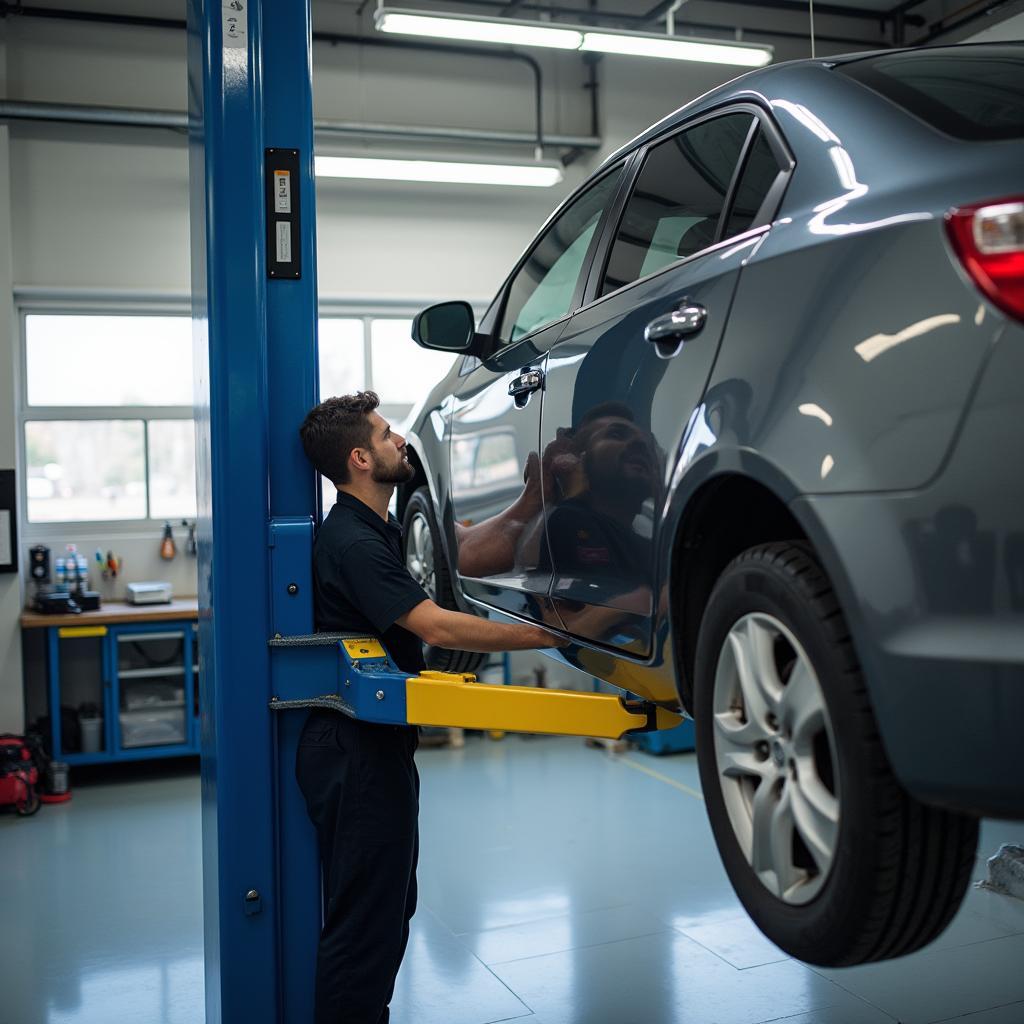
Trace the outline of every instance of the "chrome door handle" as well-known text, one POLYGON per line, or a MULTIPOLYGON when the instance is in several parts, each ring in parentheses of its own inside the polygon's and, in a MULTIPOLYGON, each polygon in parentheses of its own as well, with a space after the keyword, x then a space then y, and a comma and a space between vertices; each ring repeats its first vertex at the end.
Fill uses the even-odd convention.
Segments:
POLYGON ((653 343, 685 340, 687 336, 694 334, 700 331, 704 325, 707 315, 706 308, 699 304, 686 301, 677 309, 654 319, 646 326, 644 334, 646 340, 653 343))
POLYGON ((540 389, 543 385, 544 375, 543 370, 524 368, 519 375, 511 381, 508 387, 508 396, 516 398, 520 398, 540 389))

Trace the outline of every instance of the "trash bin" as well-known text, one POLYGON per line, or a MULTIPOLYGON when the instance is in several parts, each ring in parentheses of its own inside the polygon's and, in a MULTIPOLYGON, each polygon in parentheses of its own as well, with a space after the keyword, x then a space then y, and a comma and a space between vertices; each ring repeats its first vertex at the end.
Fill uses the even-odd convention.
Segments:
POLYGON ((83 753, 94 753, 103 750, 103 718, 96 707, 83 705, 79 712, 79 721, 81 732, 81 749, 83 753))

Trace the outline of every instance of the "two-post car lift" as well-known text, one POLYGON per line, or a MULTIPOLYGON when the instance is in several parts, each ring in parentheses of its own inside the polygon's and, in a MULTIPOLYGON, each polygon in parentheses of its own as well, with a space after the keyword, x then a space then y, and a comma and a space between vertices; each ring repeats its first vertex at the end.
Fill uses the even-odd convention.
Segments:
POLYGON ((188 0, 192 275, 197 443, 204 896, 207 1024, 303 1024, 312 1019, 313 977, 322 906, 317 842, 294 778, 295 751, 304 715, 288 710, 320 703, 367 720, 610 737, 677 724, 676 715, 609 695, 481 685, 469 677, 426 673, 410 678, 399 672, 375 638, 313 635, 311 557, 316 507, 316 477, 298 445, 298 426, 317 398, 316 297, 310 0, 188 0))

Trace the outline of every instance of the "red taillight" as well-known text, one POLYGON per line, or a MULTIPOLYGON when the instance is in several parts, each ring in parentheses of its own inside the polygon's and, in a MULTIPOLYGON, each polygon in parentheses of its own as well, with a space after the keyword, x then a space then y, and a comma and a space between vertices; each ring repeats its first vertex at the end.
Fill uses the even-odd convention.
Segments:
POLYGON ((953 246, 965 269, 975 283, 995 305, 1016 318, 1024 320, 1024 198, 1011 198, 954 209, 946 217, 946 223, 953 246))

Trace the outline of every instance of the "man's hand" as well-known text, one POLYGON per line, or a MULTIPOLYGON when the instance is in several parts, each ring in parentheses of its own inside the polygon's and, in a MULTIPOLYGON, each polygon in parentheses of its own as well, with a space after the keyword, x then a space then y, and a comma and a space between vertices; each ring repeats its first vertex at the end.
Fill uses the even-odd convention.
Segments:
POLYGON ((397 624, 412 632, 427 644, 444 648, 486 653, 506 651, 566 647, 571 641, 538 626, 514 623, 497 623, 459 612, 443 609, 431 600, 425 600, 397 620, 397 624))

